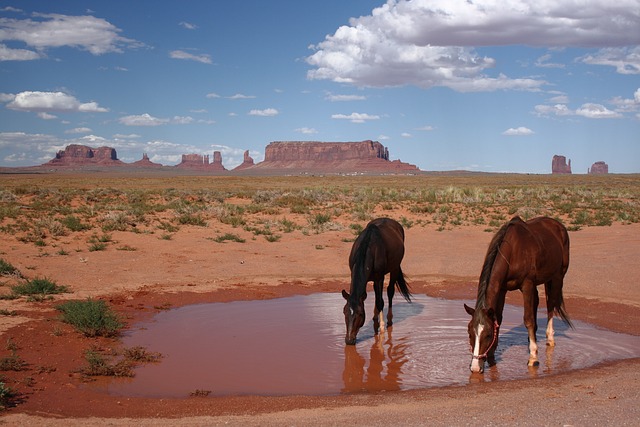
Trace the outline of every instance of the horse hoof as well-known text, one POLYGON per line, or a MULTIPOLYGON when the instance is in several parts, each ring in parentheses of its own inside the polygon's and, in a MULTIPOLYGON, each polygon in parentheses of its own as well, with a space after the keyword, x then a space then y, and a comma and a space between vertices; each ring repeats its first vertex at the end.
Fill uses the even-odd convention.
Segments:
POLYGON ((535 367, 539 366, 539 361, 537 360, 529 360, 528 363, 528 367, 535 367))
POLYGON ((550 347, 554 347, 555 345, 555 341, 551 340, 548 340, 546 344, 546 345, 550 347))

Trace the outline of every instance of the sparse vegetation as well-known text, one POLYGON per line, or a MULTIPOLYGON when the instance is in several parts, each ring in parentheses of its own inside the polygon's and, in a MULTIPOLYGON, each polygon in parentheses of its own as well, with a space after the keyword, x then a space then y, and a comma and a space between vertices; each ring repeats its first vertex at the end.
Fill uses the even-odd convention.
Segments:
POLYGON ((66 323, 70 324, 76 329, 88 337, 102 336, 107 337, 111 337, 117 335, 120 329, 124 326, 114 311, 102 300, 96 300, 88 299, 83 301, 69 301, 57 306, 57 309, 62 312, 62 320, 66 323))
POLYGON ((68 292, 68 288, 65 286, 56 284, 54 281, 46 278, 34 278, 23 283, 12 287, 12 292, 14 295, 25 296, 44 296, 68 292))

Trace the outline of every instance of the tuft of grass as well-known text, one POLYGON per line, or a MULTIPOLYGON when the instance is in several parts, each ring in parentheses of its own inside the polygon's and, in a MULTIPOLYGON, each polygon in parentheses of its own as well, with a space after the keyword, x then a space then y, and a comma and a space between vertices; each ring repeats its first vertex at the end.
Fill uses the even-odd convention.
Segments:
POLYGON ((14 276, 21 277, 21 274, 18 269, 8 262, 1 258, 0 259, 0 276, 14 276))
POLYGON ((5 409, 8 407, 13 406, 13 400, 18 396, 11 388, 6 386, 4 382, 0 382, 0 411, 5 409))
POLYGON ((22 371, 27 369, 27 364, 21 357, 16 355, 14 351, 12 355, 0 358, 0 371, 22 371))
POLYGON ((85 360, 87 361, 88 365, 80 371, 85 375, 90 376, 105 376, 128 377, 133 377, 134 375, 131 362, 125 359, 111 365, 104 356, 95 350, 87 350, 85 354, 85 360))
POLYGON ((242 238, 235 234, 231 233, 225 233, 225 234, 218 236, 212 240, 218 243, 223 243, 227 241, 231 241, 240 243, 244 243, 245 239, 242 238))
POLYGON ((89 299, 82 301, 68 301, 56 307, 62 314, 62 321, 71 325, 86 336, 89 337, 101 336, 110 337, 116 336, 124 325, 120 320, 115 312, 102 300, 96 300, 89 299))
POLYGON ((18 285, 12 287, 12 293, 16 295, 20 295, 37 296, 35 295, 43 296, 68 292, 68 288, 65 286, 59 285, 47 278, 36 278, 26 281, 25 283, 18 285))
POLYGON ((133 347, 124 349, 124 358, 127 360, 138 363, 149 363, 158 362, 161 357, 161 354, 156 352, 150 352, 142 346, 137 346, 133 347))
POLYGON ((212 392, 209 390, 197 389, 190 393, 191 398, 192 397, 206 397, 212 392))

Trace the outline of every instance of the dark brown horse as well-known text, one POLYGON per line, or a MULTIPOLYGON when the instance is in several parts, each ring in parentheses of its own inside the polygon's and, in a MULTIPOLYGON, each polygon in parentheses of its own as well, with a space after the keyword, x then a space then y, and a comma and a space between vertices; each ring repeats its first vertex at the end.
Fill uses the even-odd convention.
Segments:
POLYGON ((562 292, 563 280, 569 265, 569 238, 566 228, 559 222, 551 218, 545 217, 534 218, 526 222, 516 216, 503 226, 494 236, 489 246, 479 280, 477 299, 475 309, 465 305, 465 309, 472 317, 468 327, 469 339, 473 355, 470 367, 472 372, 483 372, 485 358, 491 365, 495 363, 494 353, 498 343, 498 335, 507 291, 519 289, 523 293, 524 307, 524 324, 528 330, 529 350, 529 367, 538 365, 536 336, 537 328, 537 310, 539 302, 537 285, 544 283, 548 315, 548 322, 546 331, 547 345, 554 346, 553 316, 556 314, 572 327, 571 321, 565 311, 562 292))
POLYGON ((411 294, 400 265, 404 255, 404 231, 402 226, 394 220, 386 218, 379 218, 371 221, 361 233, 353 244, 349 259, 349 264, 351 271, 351 281, 350 294, 343 290, 342 294, 346 301, 344 312, 346 327, 345 343, 349 345, 355 344, 358 331, 363 325, 365 321, 365 315, 364 302, 367 296, 366 286, 369 281, 373 281, 375 294, 374 325, 374 333, 384 332, 383 308, 384 304, 382 293, 385 274, 390 273, 390 279, 387 289, 389 304, 387 319, 388 326, 392 326, 392 302, 396 285, 406 300, 411 302, 411 294))

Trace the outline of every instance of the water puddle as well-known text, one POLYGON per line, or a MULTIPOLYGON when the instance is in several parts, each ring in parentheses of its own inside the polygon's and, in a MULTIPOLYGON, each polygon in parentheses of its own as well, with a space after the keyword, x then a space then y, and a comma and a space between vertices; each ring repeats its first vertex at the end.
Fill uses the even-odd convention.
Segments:
MULTIPOLYGON (((140 346, 163 355, 162 362, 139 367, 134 378, 111 380, 108 384, 95 385, 114 395, 154 397, 186 397, 196 390, 207 390, 213 395, 327 395, 365 391, 396 390, 466 384, 475 381, 500 381, 547 375, 588 367, 600 362, 640 356, 640 337, 610 332, 579 321, 574 322, 576 329, 571 331, 560 321, 553 322, 556 332, 556 347, 552 349, 545 346, 546 313, 539 312, 539 329, 540 365, 536 368, 527 368, 528 351, 526 330, 522 324, 522 308, 506 305, 496 366, 486 370, 484 375, 471 375, 468 368, 470 357, 466 327, 469 318, 460 302, 419 296, 410 304, 398 299, 394 308, 394 325, 380 338, 373 336, 372 322, 368 321, 360 331, 356 346, 344 345, 345 326, 342 311, 344 303, 341 295, 324 293, 269 300, 200 304, 188 306, 160 313, 151 320, 136 325, 123 339, 125 347, 140 346)), ((371 316, 374 295, 368 295, 367 316, 371 316)))

